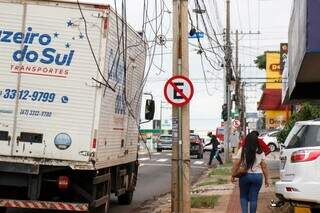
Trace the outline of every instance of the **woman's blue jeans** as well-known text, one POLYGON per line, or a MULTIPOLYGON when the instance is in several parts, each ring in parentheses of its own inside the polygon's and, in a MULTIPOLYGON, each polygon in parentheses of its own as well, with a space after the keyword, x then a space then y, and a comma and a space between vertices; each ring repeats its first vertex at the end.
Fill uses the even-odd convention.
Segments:
POLYGON ((261 188, 262 184, 263 177, 261 173, 247 173, 247 174, 241 177, 240 178, 239 182, 240 190, 240 200, 242 211, 242 213, 248 213, 248 204, 250 201, 250 213, 256 213, 258 197, 259 192, 261 188))

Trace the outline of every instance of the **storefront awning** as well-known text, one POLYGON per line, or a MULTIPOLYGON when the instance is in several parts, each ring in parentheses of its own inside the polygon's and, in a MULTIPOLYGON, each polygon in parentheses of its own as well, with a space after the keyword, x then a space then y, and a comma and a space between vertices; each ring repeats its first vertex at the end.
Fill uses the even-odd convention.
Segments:
POLYGON ((281 104, 282 100, 281 98, 282 94, 282 93, 281 89, 265 89, 263 92, 262 96, 258 105, 258 110, 283 110, 287 107, 286 106, 281 104))

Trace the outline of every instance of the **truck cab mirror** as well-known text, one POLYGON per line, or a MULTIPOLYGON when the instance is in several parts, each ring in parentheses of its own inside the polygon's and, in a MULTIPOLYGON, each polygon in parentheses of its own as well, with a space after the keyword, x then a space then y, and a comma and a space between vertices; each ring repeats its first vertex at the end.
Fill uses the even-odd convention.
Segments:
POLYGON ((147 99, 146 101, 145 112, 145 119, 148 120, 153 120, 155 111, 155 101, 151 99, 147 99))

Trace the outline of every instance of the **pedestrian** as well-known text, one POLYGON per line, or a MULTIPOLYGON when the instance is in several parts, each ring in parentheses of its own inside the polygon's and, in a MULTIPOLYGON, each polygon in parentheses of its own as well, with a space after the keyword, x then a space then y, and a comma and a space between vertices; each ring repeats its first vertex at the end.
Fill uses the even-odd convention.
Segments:
MULTIPOLYGON (((259 132, 254 130, 255 131, 251 131, 250 133, 256 135, 258 137, 258 141, 259 145, 264 153, 265 153, 265 157, 266 156, 271 153, 271 151, 268 145, 264 142, 262 138, 259 138, 259 132)), ((240 147, 244 145, 246 141, 244 140, 242 140, 240 144, 240 147)))
POLYGON ((265 161, 265 154, 259 144, 258 137, 256 133, 249 133, 245 139, 245 143, 239 150, 237 154, 234 158, 233 164, 231 181, 235 183, 235 178, 239 176, 240 197, 240 201, 242 213, 248 213, 248 205, 250 202, 250 213, 256 213, 258 197, 259 192, 261 188, 264 175, 265 185, 267 187, 269 187, 268 174, 268 170, 267 165, 265 161))
POLYGON ((220 144, 215 135, 210 132, 206 135, 211 138, 210 143, 206 144, 205 146, 211 145, 212 143, 212 149, 210 154, 210 158, 208 164, 210 167, 213 159, 214 158, 216 158, 219 162, 221 166, 223 163, 223 162, 219 154, 219 149, 218 147, 220 144))
POLYGON ((232 153, 235 153, 239 145, 239 141, 240 141, 238 132, 235 130, 235 132, 234 130, 230 136, 230 141, 232 149, 232 153))

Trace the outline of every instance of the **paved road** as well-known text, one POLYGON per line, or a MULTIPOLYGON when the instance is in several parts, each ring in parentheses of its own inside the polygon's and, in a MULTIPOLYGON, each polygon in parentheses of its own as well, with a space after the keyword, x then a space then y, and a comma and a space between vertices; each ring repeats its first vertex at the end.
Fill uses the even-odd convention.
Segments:
MULTIPOLYGON (((167 151, 168 152, 157 153, 153 153, 150 160, 147 155, 143 155, 139 157, 140 163, 139 173, 137 187, 134 196, 132 205, 128 206, 119 206, 114 198, 112 201, 111 210, 110 208, 111 213, 116 213, 129 212, 137 207, 145 201, 166 193, 170 192, 171 185, 171 152, 167 151)), ((199 160, 191 156, 191 181, 196 181, 207 168, 208 154, 209 153, 205 153, 203 160, 199 160)))
MULTIPOLYGON (((145 201, 152 199, 160 195, 168 193, 170 191, 171 164, 171 151, 159 153, 153 153, 150 160, 148 155, 144 154, 139 157, 140 164, 138 180, 137 187, 134 196, 132 204, 129 206, 122 206, 118 205, 115 197, 112 198, 110 212, 113 213, 128 213, 134 209, 138 207, 145 201)), ((207 168, 206 164, 207 164, 209 153, 205 153, 203 160, 199 160, 191 157, 191 181, 196 181, 200 176, 207 168)), ((268 156, 268 165, 270 169, 275 170, 279 170, 279 153, 275 152, 268 156)), ((11 213, 49 213, 49 211, 20 210, 10 209, 8 212, 11 213)))
MULTIPOLYGON (((112 198, 110 212, 113 213, 128 213, 134 209, 138 207, 145 201, 152 199, 160 195, 165 194, 169 192, 171 187, 171 152, 169 151, 159 153, 153 153, 150 160, 148 154, 140 155, 139 158, 140 164, 137 187, 134 195, 132 204, 129 206, 122 206, 118 205, 115 197, 112 198)), ((205 152, 204 159, 199 160, 191 156, 191 181, 196 181, 207 168, 207 163, 209 154, 205 152)), ((14 209, 10 209, 7 213, 49 213, 49 211, 42 211, 14 209)), ((54 211, 50 211, 50 213, 54 213, 54 211)))
POLYGON ((268 166, 270 170, 280 170, 280 162, 279 158, 280 154, 277 150, 277 152, 273 152, 267 156, 267 160, 268 166))

